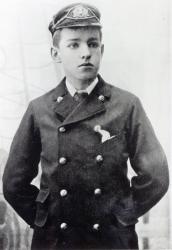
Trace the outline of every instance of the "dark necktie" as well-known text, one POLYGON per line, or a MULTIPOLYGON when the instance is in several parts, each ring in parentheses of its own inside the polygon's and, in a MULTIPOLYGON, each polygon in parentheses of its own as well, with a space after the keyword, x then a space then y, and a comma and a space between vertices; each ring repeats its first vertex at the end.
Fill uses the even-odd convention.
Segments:
POLYGON ((82 102, 88 95, 88 93, 83 91, 81 92, 76 92, 74 96, 74 99, 78 102, 82 102))

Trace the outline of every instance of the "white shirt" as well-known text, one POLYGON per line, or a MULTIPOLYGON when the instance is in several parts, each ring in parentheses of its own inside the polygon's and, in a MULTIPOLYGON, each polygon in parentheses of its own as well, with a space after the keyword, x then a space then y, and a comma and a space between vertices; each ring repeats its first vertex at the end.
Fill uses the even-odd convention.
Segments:
POLYGON ((76 92, 78 93, 87 92, 89 96, 97 84, 98 82, 98 78, 96 77, 94 81, 85 89, 83 90, 79 90, 75 89, 73 85, 69 82, 68 82, 66 78, 66 86, 68 91, 73 98, 74 96, 76 93, 76 92))

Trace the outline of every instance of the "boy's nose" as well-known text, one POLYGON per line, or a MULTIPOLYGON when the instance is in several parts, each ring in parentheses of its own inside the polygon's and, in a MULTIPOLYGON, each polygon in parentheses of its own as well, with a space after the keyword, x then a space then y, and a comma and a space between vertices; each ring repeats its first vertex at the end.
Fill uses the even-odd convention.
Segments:
POLYGON ((84 59, 88 59, 86 60, 90 59, 91 55, 89 47, 87 45, 83 45, 81 49, 81 58, 84 59))

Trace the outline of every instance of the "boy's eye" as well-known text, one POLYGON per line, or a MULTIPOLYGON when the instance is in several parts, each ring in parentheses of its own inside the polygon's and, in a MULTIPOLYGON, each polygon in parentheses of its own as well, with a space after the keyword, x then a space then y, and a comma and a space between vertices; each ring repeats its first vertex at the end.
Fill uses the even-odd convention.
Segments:
POLYGON ((79 44, 77 43, 71 43, 73 44, 69 44, 68 47, 74 49, 79 47, 79 44))
POLYGON ((97 42, 92 42, 87 45, 92 48, 96 48, 99 47, 99 43, 97 42))

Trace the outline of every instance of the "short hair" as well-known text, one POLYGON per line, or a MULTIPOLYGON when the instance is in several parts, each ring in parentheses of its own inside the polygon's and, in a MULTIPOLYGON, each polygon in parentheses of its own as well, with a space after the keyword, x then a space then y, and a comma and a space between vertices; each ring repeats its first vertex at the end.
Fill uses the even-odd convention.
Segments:
MULTIPOLYGON (((62 29, 59 29, 55 31, 52 37, 53 42, 53 46, 55 47, 59 47, 59 45, 61 34, 62 29)), ((98 30, 100 35, 100 41, 102 41, 102 32, 101 28, 97 27, 91 27, 91 30, 92 29, 98 30)), ((83 30, 89 29, 90 27, 75 27, 73 28, 74 27, 68 29, 78 30, 79 29, 85 29, 83 30)))

